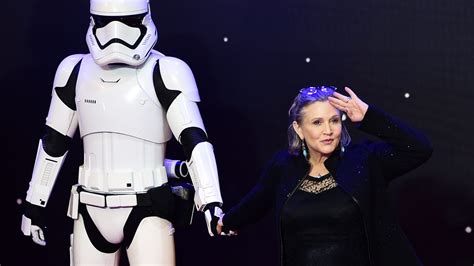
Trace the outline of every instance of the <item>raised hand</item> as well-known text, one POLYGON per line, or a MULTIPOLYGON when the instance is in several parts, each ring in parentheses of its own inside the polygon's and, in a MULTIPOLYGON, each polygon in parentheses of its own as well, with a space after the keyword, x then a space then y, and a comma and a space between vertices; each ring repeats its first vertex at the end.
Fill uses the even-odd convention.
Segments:
POLYGON ((329 97, 328 99, 331 104, 338 109, 346 113, 349 118, 352 122, 358 122, 362 121, 368 109, 368 105, 364 102, 349 88, 345 86, 345 91, 351 96, 349 97, 341 94, 337 92, 334 92, 333 96, 329 97))

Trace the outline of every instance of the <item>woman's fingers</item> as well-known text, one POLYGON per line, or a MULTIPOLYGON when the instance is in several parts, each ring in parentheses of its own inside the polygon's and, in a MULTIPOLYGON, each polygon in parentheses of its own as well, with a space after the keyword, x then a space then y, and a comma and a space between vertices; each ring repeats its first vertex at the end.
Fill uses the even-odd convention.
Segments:
POLYGON ((331 97, 328 97, 329 102, 336 104, 340 106, 346 107, 348 106, 346 101, 348 97, 344 96, 342 96, 346 98, 339 99, 341 98, 337 98, 333 96, 329 96, 331 97))
POLYGON ((356 99, 358 99, 357 95, 348 87, 345 87, 345 91, 349 94, 351 98, 356 99))
POLYGON ((354 115, 353 108, 354 107, 350 104, 348 104, 334 98, 332 100, 330 96, 329 99, 329 103, 339 110, 346 113, 348 117, 352 120, 354 115))
POLYGON ((329 103, 341 111, 346 111, 347 107, 343 105, 345 103, 343 102, 342 101, 332 97, 327 98, 329 99, 329 103))
POLYGON ((334 92, 332 96, 333 97, 345 103, 347 103, 351 98, 342 94, 338 93, 339 92, 334 92))
POLYGON ((347 117, 351 118, 353 114, 352 109, 346 106, 341 105, 335 102, 329 101, 331 105, 332 105, 336 108, 342 112, 344 112, 349 116, 347 117))

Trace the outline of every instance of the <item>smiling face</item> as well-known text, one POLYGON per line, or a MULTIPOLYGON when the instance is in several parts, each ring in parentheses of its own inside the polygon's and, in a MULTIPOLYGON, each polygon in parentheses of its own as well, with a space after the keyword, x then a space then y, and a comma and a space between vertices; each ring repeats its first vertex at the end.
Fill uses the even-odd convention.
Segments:
POLYGON ((293 128, 301 139, 305 140, 311 158, 315 159, 323 157, 327 157, 336 149, 340 142, 342 129, 341 112, 333 106, 327 101, 316 101, 302 108, 302 120, 298 122, 296 121, 293 122, 293 128))

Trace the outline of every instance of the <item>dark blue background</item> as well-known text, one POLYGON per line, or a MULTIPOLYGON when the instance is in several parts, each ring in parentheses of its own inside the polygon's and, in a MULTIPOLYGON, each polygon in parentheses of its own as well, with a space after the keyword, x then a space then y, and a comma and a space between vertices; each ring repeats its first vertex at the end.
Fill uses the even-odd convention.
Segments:
MULTIPOLYGON (((271 154, 286 145, 287 111, 296 92, 304 86, 326 84, 352 87, 365 102, 378 106, 424 131, 432 140, 435 151, 430 161, 416 170, 394 181, 390 186, 390 191, 400 222, 425 265, 474 265, 474 233, 466 234, 465 227, 474 227, 473 123, 472 114, 474 55, 473 20, 474 2, 467 0, 416 0, 412 1, 372 0, 351 1, 347 0, 203 1, 152 1, 152 14, 159 31, 157 50, 185 60, 194 71, 202 99, 200 106, 210 139, 215 147, 225 208, 235 204, 254 184, 262 166, 271 154)), ((2 151, 2 214, 0 265, 68 265, 69 234, 72 230, 72 221, 65 216, 69 189, 76 179, 78 166, 82 163, 82 147, 77 135, 47 207, 49 219, 47 248, 36 246, 19 232, 21 207, 16 200, 24 198, 32 170, 38 139, 42 136, 56 67, 66 55, 88 52, 85 37, 89 21, 88 1, 28 0, 18 2, 10 0, 5 3, 1 18, 2 47, 1 86, 3 92, 1 129, 2 151)), ((271 217, 241 231, 240 236, 232 239, 209 239, 201 214, 197 216, 191 228, 176 232, 177 265, 276 265, 278 261, 278 245, 271 217)), ((184 158, 176 142, 170 144, 167 157, 184 158)), ((355 140, 367 137, 350 128, 355 140)))

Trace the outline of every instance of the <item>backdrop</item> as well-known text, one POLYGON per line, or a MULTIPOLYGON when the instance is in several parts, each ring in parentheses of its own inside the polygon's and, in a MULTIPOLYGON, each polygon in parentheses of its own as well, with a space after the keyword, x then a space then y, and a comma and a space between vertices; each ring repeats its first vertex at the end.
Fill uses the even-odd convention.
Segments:
MULTIPOLYGON (((416 0, 412 1, 374 0, 351 1, 347 0, 206 0, 202 1, 152 0, 152 14, 159 31, 157 50, 186 61, 194 71, 202 100, 200 106, 210 139, 215 148, 225 209, 236 203, 255 183, 263 164, 275 151, 286 146, 287 111, 293 98, 300 88, 311 85, 351 86, 366 102, 380 107, 425 132, 434 144, 434 155, 425 165, 391 183, 390 193, 401 224, 421 259, 427 265, 474 265, 474 253, 474 199, 472 115, 474 55, 473 20, 474 2, 470 0, 416 0)), ((35 0, 11 1, 5 3, 1 18, 2 52, 1 76, 2 98, 2 188, 1 265, 69 265, 69 235, 72 230, 72 222, 66 215, 69 188, 76 180, 78 167, 82 162, 81 139, 76 136, 48 206, 47 247, 38 247, 20 233, 21 201, 25 196, 33 166, 38 140, 43 134, 55 70, 62 59, 71 54, 88 52, 84 37, 89 23, 88 1, 35 0)), ((191 228, 176 231, 177 265, 278 265, 278 246, 273 219, 269 217, 241 231, 238 237, 227 239, 208 237, 203 215, 197 215, 191 228)), ((168 158, 185 158, 175 141, 168 146, 168 158)), ((366 137, 351 127, 351 134, 356 141, 366 137)))

